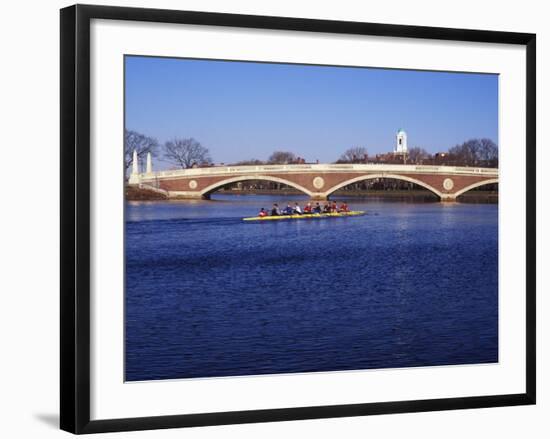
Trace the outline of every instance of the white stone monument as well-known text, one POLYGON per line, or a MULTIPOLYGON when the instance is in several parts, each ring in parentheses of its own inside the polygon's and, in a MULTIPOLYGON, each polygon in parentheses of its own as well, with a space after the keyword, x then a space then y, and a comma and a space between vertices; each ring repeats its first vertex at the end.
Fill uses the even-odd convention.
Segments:
POLYGON ((147 153, 146 169, 146 173, 148 174, 152 174, 152 157, 150 152, 147 153))
POLYGON ((135 185, 140 183, 139 165, 139 161, 138 157, 137 150, 134 150, 133 153, 132 166, 132 170, 128 183, 131 184, 135 185))

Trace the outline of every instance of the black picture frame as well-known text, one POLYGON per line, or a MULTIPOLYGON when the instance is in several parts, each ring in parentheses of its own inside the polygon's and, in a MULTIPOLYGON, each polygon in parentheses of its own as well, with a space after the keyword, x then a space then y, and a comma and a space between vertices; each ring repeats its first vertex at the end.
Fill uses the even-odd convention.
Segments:
POLYGON ((62 8, 60 21, 61 139, 61 232, 60 343, 60 423, 61 429, 77 434, 152 429, 339 417, 536 404, 536 315, 535 266, 536 176, 535 172, 536 146, 536 34, 352 22, 167 10, 81 5, 62 8), (213 413, 188 414, 120 419, 90 420, 90 114, 90 23, 91 19, 121 20, 315 32, 509 44, 526 46, 526 156, 527 160, 526 203, 526 358, 525 393, 502 395, 323 406, 213 413))

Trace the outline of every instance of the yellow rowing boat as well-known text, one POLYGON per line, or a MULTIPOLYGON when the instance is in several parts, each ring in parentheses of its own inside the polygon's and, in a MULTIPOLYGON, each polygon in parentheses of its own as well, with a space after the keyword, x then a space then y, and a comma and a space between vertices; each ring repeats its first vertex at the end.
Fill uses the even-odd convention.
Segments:
POLYGON ((251 217, 243 218, 244 221, 269 221, 280 220, 303 219, 317 219, 335 217, 339 217, 360 216, 365 214, 365 211, 348 211, 350 212, 328 213, 306 214, 281 215, 277 216, 251 217))

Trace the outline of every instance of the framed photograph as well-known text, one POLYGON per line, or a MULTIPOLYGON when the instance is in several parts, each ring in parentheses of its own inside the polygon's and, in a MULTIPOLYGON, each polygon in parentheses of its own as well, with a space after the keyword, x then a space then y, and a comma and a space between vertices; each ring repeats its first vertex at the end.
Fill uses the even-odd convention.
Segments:
POLYGON ((73 434, 535 404, 535 38, 533 34, 227 14, 77 5, 61 10, 61 428, 73 434))

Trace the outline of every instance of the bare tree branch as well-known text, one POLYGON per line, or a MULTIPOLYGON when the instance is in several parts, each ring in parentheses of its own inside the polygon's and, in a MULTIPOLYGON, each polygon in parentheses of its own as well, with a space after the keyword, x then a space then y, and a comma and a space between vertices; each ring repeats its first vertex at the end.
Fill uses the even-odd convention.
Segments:
POLYGON ((415 164, 420 164, 424 161, 429 159, 430 158, 430 154, 424 149, 420 147, 413 147, 408 150, 408 157, 409 161, 415 164))
POLYGON ((479 166, 498 167, 498 146, 490 139, 482 138, 484 139, 471 139, 460 145, 457 145, 449 149, 449 153, 457 165, 468 166, 479 166))
POLYGON ((293 162, 297 159, 295 154, 291 152, 280 151, 276 151, 268 158, 268 163, 273 164, 288 164, 293 162))
POLYGON ((366 148, 362 147, 354 147, 345 151, 340 157, 337 162, 340 163, 365 163, 368 158, 368 152, 366 148))
POLYGON ((167 141, 164 145, 164 157, 169 161, 184 169, 185 168, 189 168, 195 165, 200 166, 200 165, 211 164, 212 160, 209 155, 209 150, 193 138, 176 138, 171 141, 167 141))
POLYGON ((130 130, 125 130, 124 142, 125 156, 124 162, 125 166, 125 173, 133 163, 133 151, 136 150, 141 163, 144 163, 144 158, 149 151, 152 156, 156 157, 158 153, 158 149, 159 145, 158 141, 154 138, 146 136, 138 132, 130 130))
POLYGON ((242 160, 232 164, 236 166, 255 165, 264 165, 265 163, 264 161, 257 159, 250 159, 246 160, 242 160))
POLYGON ((480 141, 480 156, 481 160, 485 162, 489 166, 494 167, 498 167, 499 159, 498 147, 491 139, 483 138, 480 141))

